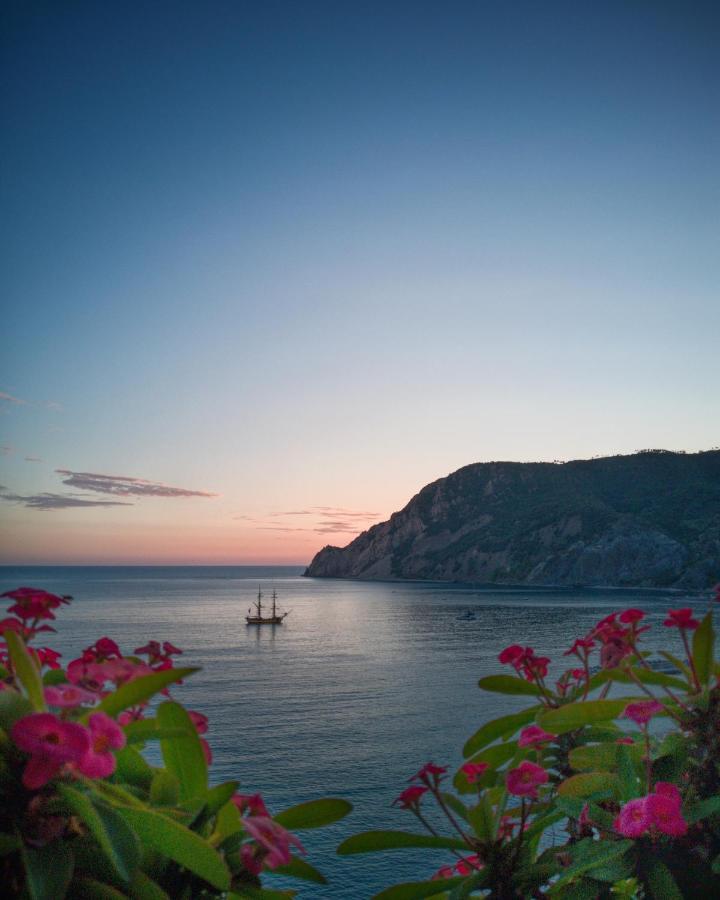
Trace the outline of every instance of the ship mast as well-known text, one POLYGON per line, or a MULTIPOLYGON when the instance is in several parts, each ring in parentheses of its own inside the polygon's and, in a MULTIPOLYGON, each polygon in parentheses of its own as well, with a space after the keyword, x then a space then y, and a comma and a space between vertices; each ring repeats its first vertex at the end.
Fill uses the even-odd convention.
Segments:
POLYGON ((272 617, 275 618, 276 616, 276 590, 273 590, 272 599, 272 617))
POLYGON ((258 590, 258 598, 256 604, 255 604, 258 611, 258 616, 261 617, 262 615, 262 601, 261 603, 262 596, 261 589, 259 585, 258 590))

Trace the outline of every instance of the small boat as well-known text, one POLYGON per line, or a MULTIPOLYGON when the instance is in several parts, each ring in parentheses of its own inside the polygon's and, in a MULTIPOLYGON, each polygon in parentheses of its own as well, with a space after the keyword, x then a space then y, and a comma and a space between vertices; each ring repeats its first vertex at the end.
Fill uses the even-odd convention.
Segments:
POLYGON ((263 616, 262 592, 259 586, 257 600, 254 604, 257 614, 253 614, 252 609, 248 609, 248 614, 246 618, 247 625, 261 625, 266 624, 277 625, 282 624, 284 619, 289 615, 289 611, 277 613, 277 595, 275 590, 273 590, 272 597, 272 612, 270 616, 263 616))
POLYGON ((465 613, 456 617, 458 621, 476 621, 476 616, 474 612, 468 609, 465 613))

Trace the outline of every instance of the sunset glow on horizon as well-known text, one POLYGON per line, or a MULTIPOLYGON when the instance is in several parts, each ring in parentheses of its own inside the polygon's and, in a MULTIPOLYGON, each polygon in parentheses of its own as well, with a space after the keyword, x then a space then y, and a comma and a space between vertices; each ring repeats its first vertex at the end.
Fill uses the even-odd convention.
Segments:
POLYGON ((474 461, 565 461, 650 448, 697 450, 718 446, 718 246, 719 65, 712 38, 717 9, 684 15, 682 5, 452 4, 448 7, 410 4, 239 4, 222 1, 132 8, 117 3, 15 4, 3 13, 5 157, 1 194, 6 265, 4 343, 0 373, 0 560, 3 564, 305 564, 326 544, 341 546, 401 508, 426 484, 474 461))

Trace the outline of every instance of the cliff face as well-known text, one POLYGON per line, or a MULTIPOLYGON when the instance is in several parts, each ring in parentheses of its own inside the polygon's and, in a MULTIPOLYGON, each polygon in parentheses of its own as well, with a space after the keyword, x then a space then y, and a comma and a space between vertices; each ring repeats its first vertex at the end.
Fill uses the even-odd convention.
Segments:
POLYGON ((345 548, 327 546, 317 554, 304 574, 315 577, 348 577, 368 579, 421 579, 505 584, 627 586, 705 588, 720 580, 720 450, 694 454, 648 451, 628 456, 574 461, 562 464, 497 462, 472 464, 423 488, 400 512, 358 536, 345 548))

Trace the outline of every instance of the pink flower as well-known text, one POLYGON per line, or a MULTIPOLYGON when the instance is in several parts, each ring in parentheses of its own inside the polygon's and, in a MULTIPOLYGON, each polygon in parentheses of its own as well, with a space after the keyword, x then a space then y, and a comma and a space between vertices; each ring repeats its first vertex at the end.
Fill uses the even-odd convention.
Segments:
POLYGON ((688 825, 682 815, 681 807, 682 801, 680 793, 675 785, 665 782, 658 782, 655 786, 655 791, 642 798, 630 801, 621 810, 614 824, 615 830, 627 837, 636 838, 641 836, 651 829, 673 837, 681 837, 687 833, 688 825))
POLYGON ((187 710, 189 718, 190 718, 198 734, 202 735, 208 732, 208 717, 199 712, 191 710, 187 710))
POLYGON ((55 686, 49 686, 44 689, 44 695, 47 702, 50 706, 65 708, 74 708, 84 703, 93 702, 97 699, 97 695, 91 692, 72 684, 63 684, 55 686))
POLYGON ((447 767, 441 767, 429 762, 418 771, 409 781, 413 781, 418 780, 430 787, 436 787, 442 777, 447 771, 447 767))
POLYGON ((446 865, 440 868, 431 878, 431 880, 435 880, 446 879, 454 877, 455 871, 453 866, 446 865))
POLYGON ((529 747, 537 747, 541 744, 555 739, 557 735, 544 731, 539 725, 530 725, 522 730, 518 742, 520 748, 529 747))
POLYGON ((616 739, 615 743, 621 745, 627 745, 631 746, 635 744, 634 738, 629 737, 625 737, 616 739))
POLYGON ((392 805, 398 805, 405 809, 418 809, 420 798, 428 791, 428 787, 416 785, 407 788, 394 800, 392 805))
POLYGON ((696 629, 699 625, 699 621, 692 617, 692 611, 689 607, 676 610, 669 610, 668 617, 663 623, 666 627, 677 627, 681 629, 696 629))
POLYGON ((76 723, 62 721, 50 713, 33 713, 18 720, 13 727, 11 732, 13 740, 20 749, 30 754, 21 780, 27 789, 35 790, 41 787, 54 777, 65 763, 78 763, 90 746, 90 735, 84 727, 76 723))
POLYGON ((27 638, 33 634, 32 629, 24 625, 19 619, 13 618, 6 618, 0 621, 0 633, 4 633, 6 631, 12 631, 27 638))
POLYGON ((509 815, 503 815, 500 820, 498 832, 498 835, 501 840, 510 840, 512 837, 514 829, 517 823, 514 822, 509 815))
POLYGON ((587 828, 591 827, 592 823, 589 813, 589 804, 586 802, 583 806, 577 821, 580 828, 587 828))
MULTIPOLYGON (((268 817, 254 816, 242 819, 244 829, 257 844, 257 849, 262 855, 262 866, 271 870, 290 863, 291 857, 291 844, 304 853, 306 852, 298 838, 268 817)), ((257 851, 254 855, 257 859, 257 851)))
POLYGON ((71 598, 68 597, 55 595, 43 590, 34 588, 23 587, 3 593, 1 596, 16 600, 21 603, 26 602, 40 602, 48 608, 56 608, 63 604, 68 604, 71 598))
POLYGON ((199 740, 205 761, 206 765, 209 766, 211 765, 213 757, 211 748, 208 742, 205 738, 201 737, 200 736, 199 740))
POLYGON ((120 648, 116 642, 106 636, 99 639, 95 644, 88 648, 85 652, 93 654, 96 659, 101 659, 116 658, 121 656, 120 648))
POLYGON ((663 704, 656 700, 642 700, 628 704, 624 709, 623 716, 629 718, 637 724, 644 727, 654 715, 655 715, 665 710, 663 704))
POLYGON ((136 707, 131 710, 127 710, 120 713, 117 717, 118 724, 124 727, 136 721, 143 719, 144 717, 142 708, 136 707))
POLYGON ((522 646, 518 645, 511 645, 504 649, 499 655, 498 659, 501 664, 515 664, 523 655, 524 651, 522 646))
POLYGON ((653 827, 665 834, 675 837, 681 837, 687 833, 688 825, 682 815, 681 807, 682 799, 678 788, 673 784, 659 781, 655 786, 655 791, 646 798, 648 816, 651 818, 653 827))
POLYGON ((271 817, 260 794, 246 795, 236 793, 231 799, 233 803, 238 809, 241 815, 271 817))
POLYGON ((160 643, 154 640, 150 640, 147 644, 139 648, 135 648, 134 653, 137 654, 145 654, 154 657, 162 657, 162 649, 160 643))
POLYGON ((8 612, 24 620, 31 619, 55 619, 55 615, 48 606, 39 599, 29 598, 8 607, 8 612))
POLYGON ((469 762, 464 764, 459 768, 465 775, 468 783, 473 784, 477 782, 489 768, 489 764, 484 762, 478 763, 469 762))
POLYGON ((643 835, 647 830, 651 824, 651 820, 647 810, 647 798, 638 798, 630 801, 623 806, 614 822, 614 827, 617 832, 625 837, 632 838, 637 838, 643 835))
POLYGON ((180 655, 184 652, 178 648, 168 641, 164 641, 163 644, 163 650, 165 654, 170 655, 180 655))
POLYGON ((125 734, 116 722, 103 712, 96 712, 90 715, 88 722, 90 733, 90 747, 78 764, 79 771, 84 775, 90 778, 103 778, 112 774, 116 767, 116 760, 112 750, 122 748, 126 742, 125 734))
POLYGON ((506 777, 507 790, 513 795, 523 797, 527 796, 535 799, 539 796, 537 789, 539 785, 547 783, 549 779, 548 773, 540 766, 526 760, 520 763, 518 767, 509 771, 506 777))
POLYGON ((595 647, 595 642, 588 638, 581 638, 575 640, 573 644, 563 655, 577 655, 582 657, 584 654, 580 651, 590 650, 595 647))
POLYGON ((465 876, 469 875, 474 872, 480 871, 484 866, 477 854, 461 859, 454 867, 455 871, 458 875, 465 876))
POLYGON ((629 608, 620 614, 619 621, 625 624, 632 624, 641 621, 645 616, 644 612, 636 608, 629 608))
POLYGON ((62 654, 47 647, 44 647, 35 649, 35 653, 41 667, 46 666, 51 669, 57 670, 61 667, 57 660, 62 656, 62 654))

